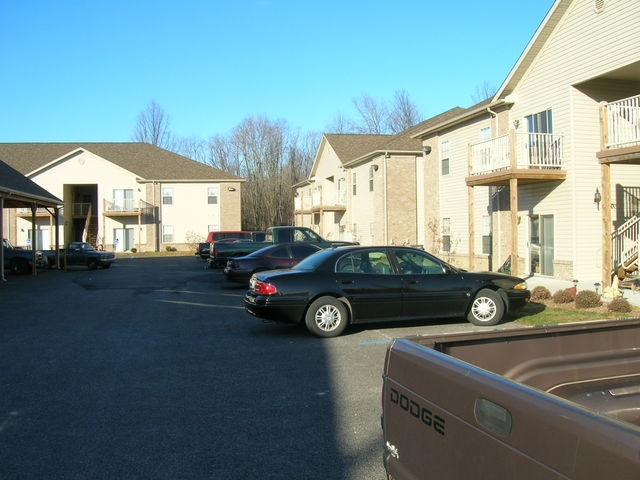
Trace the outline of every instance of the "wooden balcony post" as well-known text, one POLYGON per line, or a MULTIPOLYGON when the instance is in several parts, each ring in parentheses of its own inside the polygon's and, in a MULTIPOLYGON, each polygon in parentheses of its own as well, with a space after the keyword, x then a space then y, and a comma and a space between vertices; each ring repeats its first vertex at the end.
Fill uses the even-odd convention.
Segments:
POLYGON ((610 165, 605 163, 601 163, 602 199, 601 205, 602 211, 602 276, 603 288, 611 285, 611 277, 614 266, 612 264, 612 233, 611 210, 611 193, 610 170, 610 165))
POLYGON ((510 178, 510 212, 511 234, 511 252, 512 262, 511 274, 516 276, 519 275, 518 237, 518 182, 516 178, 510 178))

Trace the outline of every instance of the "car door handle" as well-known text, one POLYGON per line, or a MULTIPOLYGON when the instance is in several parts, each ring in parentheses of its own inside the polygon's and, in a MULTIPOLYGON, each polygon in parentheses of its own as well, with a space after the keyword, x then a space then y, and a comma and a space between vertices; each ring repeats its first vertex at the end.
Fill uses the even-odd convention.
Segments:
POLYGON ((353 284, 356 283, 352 280, 343 280, 339 283, 344 284, 353 284))
POLYGON ((413 284, 417 284, 420 282, 417 280, 408 280, 407 283, 410 284, 415 285, 413 284))

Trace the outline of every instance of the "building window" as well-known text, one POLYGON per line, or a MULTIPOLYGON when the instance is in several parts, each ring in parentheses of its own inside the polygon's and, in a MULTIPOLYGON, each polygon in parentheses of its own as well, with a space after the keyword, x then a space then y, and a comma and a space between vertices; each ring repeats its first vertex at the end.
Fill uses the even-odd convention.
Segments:
POLYGON ((487 255, 492 253, 492 246, 491 223, 491 217, 487 215, 482 217, 483 224, 482 241, 482 253, 487 255))
POLYGON ((450 218, 442 218, 442 247, 444 252, 451 252, 451 237, 450 218))
POLYGON ((441 164, 441 175, 449 175, 449 141, 443 141, 440 146, 441 164))
POLYGON ((218 204, 218 187, 208 187, 207 195, 208 197, 208 203, 209 205, 214 204, 218 204))
POLYGON ((162 204, 165 205, 171 205, 173 202, 173 193, 172 188, 166 188, 166 187, 162 189, 162 204))
POLYGON ((354 195, 354 197, 357 193, 357 176, 355 172, 353 172, 352 175, 352 195, 354 195))
POLYGON ((215 232, 220 230, 219 225, 213 224, 215 225, 208 225, 208 232, 215 232))
POLYGON ((165 243, 173 243, 174 241, 174 231, 173 226, 170 226, 166 225, 162 227, 162 242, 165 243))
POLYGON ((376 167, 374 167, 373 165, 369 167, 369 191, 372 192, 373 192, 374 188, 374 174, 376 167))
POLYGON ((553 133, 552 114, 551 108, 549 109, 526 117, 528 133, 553 133))

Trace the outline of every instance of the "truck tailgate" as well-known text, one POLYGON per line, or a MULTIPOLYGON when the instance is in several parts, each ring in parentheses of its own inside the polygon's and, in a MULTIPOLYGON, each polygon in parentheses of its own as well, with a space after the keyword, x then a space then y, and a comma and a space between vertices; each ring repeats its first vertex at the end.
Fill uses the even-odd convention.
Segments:
MULTIPOLYGON (((438 351, 438 342, 447 343, 443 338, 424 337, 418 342, 414 339, 398 339, 389 347, 385 365, 383 395, 383 428, 387 449, 385 457, 389 475, 399 479, 438 478, 442 479, 484 478, 491 479, 623 479, 640 478, 640 428, 636 425, 589 410, 573 402, 438 351)), ((514 337, 532 335, 534 329, 523 329, 521 333, 513 332, 509 340, 496 340, 492 347, 491 334, 446 337, 454 344, 469 341, 474 346, 484 342, 484 349, 493 348, 500 343, 514 343, 514 337)), ((639 373, 634 362, 640 360, 640 349, 625 350, 632 360, 627 368, 639 373)), ((545 337, 554 336, 545 329, 545 337)), ((508 357, 503 357, 504 363, 509 364, 508 357)), ((634 392, 631 388, 620 392, 634 392)))

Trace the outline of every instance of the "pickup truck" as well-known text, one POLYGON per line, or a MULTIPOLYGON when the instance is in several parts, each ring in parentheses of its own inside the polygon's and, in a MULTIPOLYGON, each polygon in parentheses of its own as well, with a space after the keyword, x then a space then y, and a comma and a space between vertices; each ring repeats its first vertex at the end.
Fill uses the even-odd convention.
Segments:
POLYGON ((277 243, 282 243, 301 242, 314 244, 322 248, 327 248, 335 246, 350 245, 355 245, 357 243, 341 241, 330 241, 323 238, 310 228, 293 226, 278 226, 268 228, 265 233, 265 240, 260 242, 238 239, 215 242, 215 244, 211 244, 209 261, 209 267, 214 268, 225 268, 228 258, 237 257, 241 257, 265 247, 277 243))
MULTIPOLYGON (((32 268, 33 262, 33 253, 31 250, 20 248, 13 246, 9 240, 3 238, 2 242, 2 246, 4 261, 4 268, 14 273, 19 274, 27 273, 32 268)), ((37 261, 37 256, 36 259, 36 265, 40 266, 37 261)))
MULTIPOLYGON (((70 242, 67 246, 59 251, 60 267, 75 266, 86 266, 91 270, 95 269, 99 266, 105 269, 109 268, 115 260, 115 254, 112 252, 98 251, 91 244, 84 242, 70 242)), ((56 265, 56 250, 45 250, 39 253, 46 259, 46 263, 50 268, 56 265)))
POLYGON ((566 479, 583 480, 640 479, 640 319, 624 319, 540 327, 526 327, 497 331, 409 337, 393 340, 387 348, 383 374, 382 421, 385 466, 388 478, 398 480, 430 478, 439 479, 543 480, 566 479))

